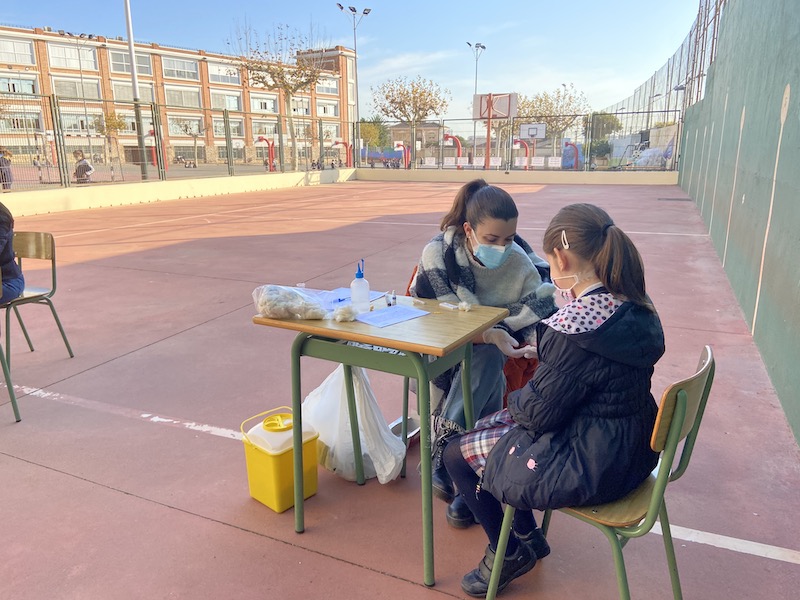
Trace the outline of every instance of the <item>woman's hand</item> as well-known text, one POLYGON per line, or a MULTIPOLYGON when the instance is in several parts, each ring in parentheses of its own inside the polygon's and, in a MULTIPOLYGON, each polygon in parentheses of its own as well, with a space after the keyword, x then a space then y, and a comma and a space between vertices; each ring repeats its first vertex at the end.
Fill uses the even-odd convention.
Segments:
POLYGON ((526 352, 530 352, 530 346, 525 346, 518 349, 519 342, 503 329, 499 328, 493 328, 484 332, 482 336, 484 343, 490 343, 496 345, 501 352, 508 357, 515 358, 523 357, 526 352))

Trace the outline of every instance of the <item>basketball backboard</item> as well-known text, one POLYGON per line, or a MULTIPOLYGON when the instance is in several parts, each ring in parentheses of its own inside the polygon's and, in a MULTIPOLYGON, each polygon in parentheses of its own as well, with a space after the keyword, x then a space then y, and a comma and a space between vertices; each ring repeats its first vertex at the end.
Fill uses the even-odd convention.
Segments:
POLYGON ((504 93, 502 94, 476 94, 473 98, 473 119, 498 119, 513 118, 517 116, 517 93, 504 93))
POLYGON ((522 139, 546 139, 546 124, 542 123, 527 123, 521 125, 519 137, 522 139))

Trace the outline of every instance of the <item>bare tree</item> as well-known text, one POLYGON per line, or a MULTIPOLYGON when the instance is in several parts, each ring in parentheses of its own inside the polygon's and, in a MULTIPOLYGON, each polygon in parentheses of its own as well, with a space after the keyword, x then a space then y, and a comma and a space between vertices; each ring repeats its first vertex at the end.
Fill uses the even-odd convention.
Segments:
POLYGON ((551 92, 541 92, 529 98, 521 94, 518 101, 518 116, 535 118, 537 122, 545 123, 548 133, 552 135, 554 152, 555 152, 557 140, 579 119, 585 114, 589 112, 589 106, 584 94, 576 90, 574 84, 570 83, 569 86, 563 84, 551 92))
MULTIPOLYGON (((197 120, 183 119, 175 119, 171 121, 171 129, 179 133, 193 137, 193 150, 194 156, 193 160, 195 165, 197 164, 198 156, 197 143, 198 137, 202 136, 204 132, 201 126, 197 120)), ((206 161, 208 155, 206 153, 206 161)))
POLYGON ((104 153, 108 162, 113 162, 113 148, 116 144, 115 141, 120 131, 124 130, 126 126, 125 119, 112 110, 96 117, 94 121, 94 125, 97 132, 104 136, 104 153))
POLYGON ((299 92, 309 92, 319 80, 325 67, 325 56, 320 45, 314 43, 311 35, 306 35, 284 24, 277 24, 263 39, 247 25, 238 29, 231 44, 235 49, 237 56, 234 63, 243 70, 252 85, 282 92, 288 128, 292 146, 292 169, 297 170, 298 150, 293 118, 293 109, 292 100, 299 92))

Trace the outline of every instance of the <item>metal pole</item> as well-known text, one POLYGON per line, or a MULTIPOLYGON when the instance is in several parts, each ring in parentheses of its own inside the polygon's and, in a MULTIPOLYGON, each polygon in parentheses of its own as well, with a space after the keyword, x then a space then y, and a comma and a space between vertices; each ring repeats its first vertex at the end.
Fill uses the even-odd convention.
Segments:
POLYGON ((476 156, 476 134, 477 122, 474 116, 475 111, 474 108, 475 96, 477 96, 478 72, 478 61, 482 52, 486 49, 485 45, 479 42, 473 43, 467 42, 467 44, 472 50, 475 57, 475 73, 474 84, 473 107, 473 142, 472 146, 473 164, 476 156))
POLYGON ((358 78, 357 27, 363 18, 371 12, 371 8, 365 8, 359 13, 357 9, 352 6, 347 6, 348 10, 340 3, 335 3, 341 12, 347 16, 349 12, 353 24, 354 54, 354 98, 355 104, 353 134, 351 153, 354 158, 354 166, 360 166, 360 120, 359 97, 358 78))
POLYGON ((124 0, 128 41, 129 58, 131 65, 131 69, 132 91, 135 115, 135 120, 138 151, 140 162, 141 176, 142 180, 147 180, 148 176, 145 152, 144 132, 143 129, 141 111, 137 70, 135 55, 133 30, 129 0, 124 0))

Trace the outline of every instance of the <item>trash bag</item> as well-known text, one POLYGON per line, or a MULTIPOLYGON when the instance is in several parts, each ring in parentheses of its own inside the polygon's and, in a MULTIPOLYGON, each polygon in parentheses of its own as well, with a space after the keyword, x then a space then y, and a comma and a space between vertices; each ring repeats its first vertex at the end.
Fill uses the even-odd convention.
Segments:
MULTIPOLYGON (((355 457, 348 408, 343 365, 339 365, 322 383, 305 398, 302 407, 302 419, 319 433, 317 446, 319 462, 322 466, 349 481, 356 481, 355 457)), ((371 388, 367 374, 363 368, 352 367, 354 394, 358 417, 365 478, 377 477, 381 485, 396 478, 401 469, 406 450, 405 443, 391 432, 381 412, 371 388)))

